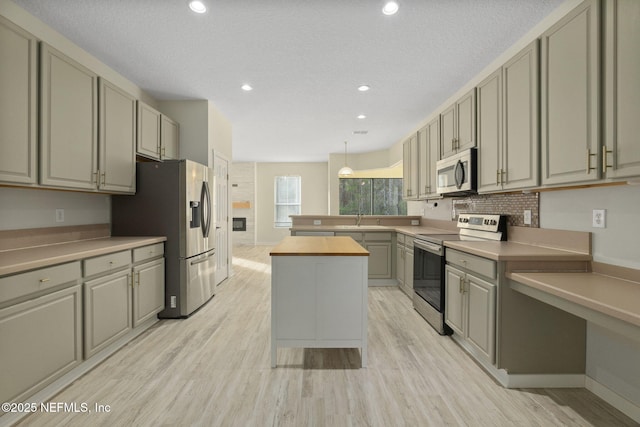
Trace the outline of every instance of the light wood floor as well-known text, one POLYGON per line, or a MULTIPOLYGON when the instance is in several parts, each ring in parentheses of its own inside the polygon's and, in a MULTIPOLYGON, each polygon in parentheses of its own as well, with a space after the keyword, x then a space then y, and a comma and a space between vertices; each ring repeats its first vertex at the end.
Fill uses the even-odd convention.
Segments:
POLYGON ((238 247, 234 249, 234 277, 220 285, 218 295, 188 320, 163 320, 55 397, 52 402, 86 402, 92 410, 95 404, 110 405, 112 412, 104 414, 35 414, 23 419, 22 426, 297 426, 440 426, 447 425, 492 426, 602 426, 636 425, 633 421, 585 389, 552 389, 508 390, 498 385, 483 371, 449 338, 438 336, 414 310, 408 298, 397 287, 369 288, 369 367, 361 370, 359 351, 347 349, 278 349, 278 368, 270 369, 270 261, 267 247, 238 247))

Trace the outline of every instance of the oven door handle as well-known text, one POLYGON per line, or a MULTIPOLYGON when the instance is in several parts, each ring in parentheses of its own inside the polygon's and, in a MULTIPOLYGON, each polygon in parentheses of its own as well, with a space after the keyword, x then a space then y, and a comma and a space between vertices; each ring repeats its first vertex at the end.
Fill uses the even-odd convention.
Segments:
POLYGON ((414 242, 414 247, 416 247, 429 252, 432 253, 442 256, 443 248, 441 245, 435 244, 430 242, 426 242, 418 239, 414 239, 413 244, 414 242))

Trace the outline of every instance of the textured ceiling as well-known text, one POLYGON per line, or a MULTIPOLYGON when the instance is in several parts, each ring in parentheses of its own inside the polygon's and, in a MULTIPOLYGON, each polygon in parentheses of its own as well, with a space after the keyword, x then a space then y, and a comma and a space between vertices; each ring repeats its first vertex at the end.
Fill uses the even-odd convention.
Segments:
POLYGON ((326 161, 330 152, 343 152, 345 140, 349 142, 349 152, 365 152, 389 147, 415 128, 442 103, 560 4, 564 0, 398 0, 400 11, 392 17, 381 14, 382 0, 203 0, 210 10, 201 16, 191 13, 186 0, 13 0, 19 5, 113 68, 157 99, 209 99, 233 124, 233 161, 326 161), (371 85, 371 91, 363 93, 356 89, 362 82, 371 85), (253 92, 244 92, 239 88, 244 82, 254 86, 253 92), (368 135, 353 135, 354 130, 368 130, 368 135), (368 116, 364 120, 356 118, 360 113, 368 116))

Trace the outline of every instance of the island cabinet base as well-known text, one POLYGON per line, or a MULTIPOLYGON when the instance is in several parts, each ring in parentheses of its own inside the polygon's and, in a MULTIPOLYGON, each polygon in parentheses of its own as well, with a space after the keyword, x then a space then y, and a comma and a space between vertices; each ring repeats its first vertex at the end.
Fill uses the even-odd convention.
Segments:
POLYGON ((368 256, 272 256, 271 366, 277 367, 277 347, 332 348, 361 348, 361 367, 367 367, 367 290, 368 256))

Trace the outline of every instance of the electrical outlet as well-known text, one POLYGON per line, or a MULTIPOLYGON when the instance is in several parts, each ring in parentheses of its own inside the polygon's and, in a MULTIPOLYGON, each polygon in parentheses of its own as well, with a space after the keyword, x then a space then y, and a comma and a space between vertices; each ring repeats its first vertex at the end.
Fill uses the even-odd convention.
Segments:
POLYGON ((531 225, 532 221, 532 211, 530 210, 524 210, 524 224, 527 225, 531 225))
POLYGON ((415 225, 414 226, 420 225, 420 220, 414 219, 411 220, 411 225, 415 225))
POLYGON ((56 209, 55 214, 55 220, 57 223, 61 223, 64 222, 64 209, 56 209))
POLYGON ((321 220, 317 219, 315 220, 313 220, 313 225, 321 225, 321 220))
POLYGON ((594 209, 592 213, 592 227, 597 228, 605 228, 606 226, 606 210, 602 209, 594 209))

